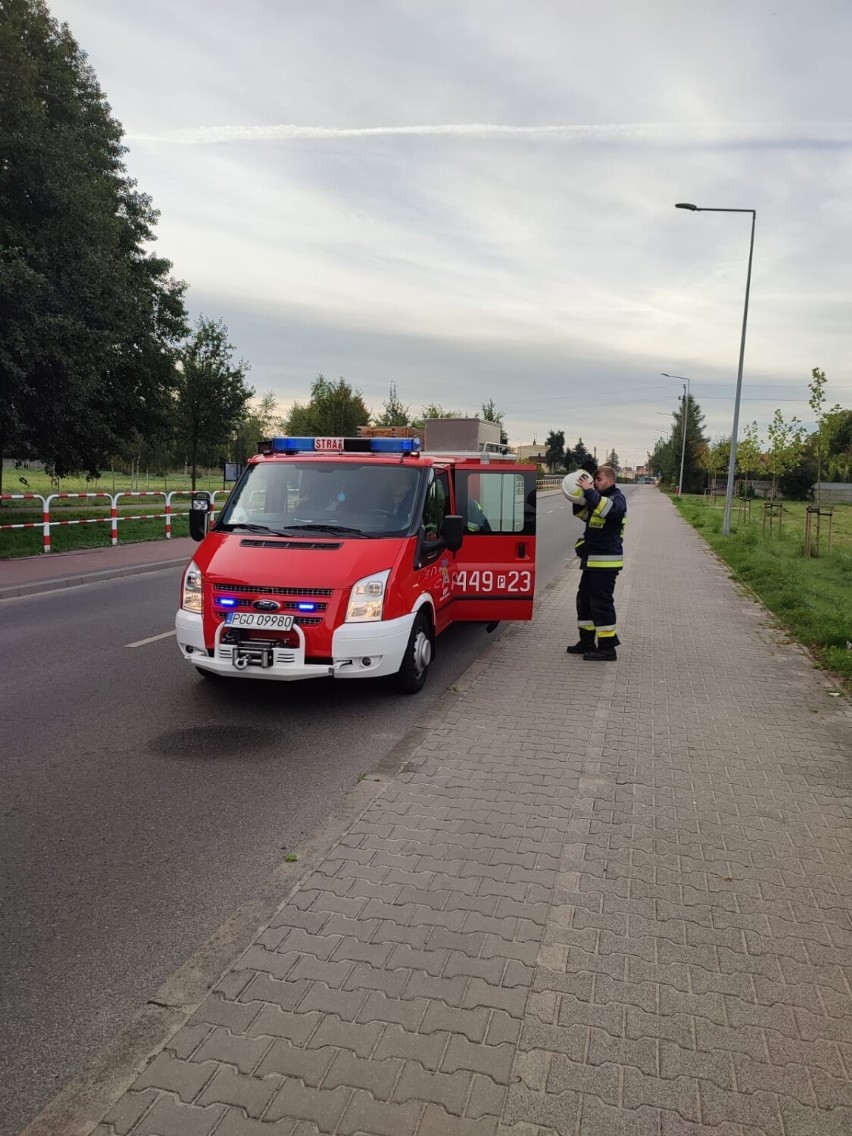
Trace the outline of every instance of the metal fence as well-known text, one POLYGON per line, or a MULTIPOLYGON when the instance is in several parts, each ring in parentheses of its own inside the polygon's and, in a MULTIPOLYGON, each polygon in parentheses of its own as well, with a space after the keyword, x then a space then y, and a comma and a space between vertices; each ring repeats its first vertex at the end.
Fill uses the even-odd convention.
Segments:
MULTIPOLYGON (((96 524, 110 524, 111 545, 119 544, 119 524, 128 520, 165 520, 165 539, 172 538, 172 517, 188 515, 189 509, 174 510, 172 502, 174 498, 188 498, 192 496, 192 490, 176 490, 167 493, 162 491, 123 491, 113 494, 104 492, 56 493, 45 496, 38 494, 0 494, 0 501, 32 501, 41 502, 41 520, 0 524, 0 531, 8 530, 42 528, 42 550, 46 553, 51 552, 51 528, 61 525, 96 524), (97 516, 65 518, 51 517, 51 505, 57 501, 68 501, 73 499, 102 499, 104 504, 109 503, 109 513, 104 512, 97 516), (119 502, 124 498, 160 498, 163 502, 163 512, 133 514, 119 513, 119 502)), ((210 495, 215 505, 216 496, 227 497, 231 490, 216 490, 210 495)))

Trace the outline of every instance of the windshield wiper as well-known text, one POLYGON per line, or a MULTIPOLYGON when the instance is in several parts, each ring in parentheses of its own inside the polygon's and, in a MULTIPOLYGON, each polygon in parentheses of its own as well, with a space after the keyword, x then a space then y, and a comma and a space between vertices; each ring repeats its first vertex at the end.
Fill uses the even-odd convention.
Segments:
POLYGON ((237 522, 233 523, 223 523, 220 528, 230 531, 238 529, 259 533, 265 533, 280 536, 287 535, 280 530, 275 529, 265 525, 243 522, 237 522))
POLYGON ((303 530, 312 531, 320 531, 341 534, 351 535, 371 539, 378 535, 373 533, 366 533, 359 529, 338 525, 331 523, 310 522, 292 525, 288 527, 288 532, 294 532, 303 530))

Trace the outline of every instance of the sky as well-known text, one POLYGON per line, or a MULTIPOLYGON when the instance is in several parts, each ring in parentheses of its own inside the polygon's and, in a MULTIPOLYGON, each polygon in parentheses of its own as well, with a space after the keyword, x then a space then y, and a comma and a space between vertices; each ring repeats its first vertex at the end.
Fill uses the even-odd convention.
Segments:
POLYGON ((393 382, 413 414, 427 402, 472 415, 493 399, 513 444, 540 441, 553 429, 603 455, 615 449, 623 465, 639 464, 670 427, 684 383, 660 373, 687 377, 711 439, 731 435, 753 216, 716 209, 757 211, 738 430, 756 419, 762 438, 776 408, 813 426, 807 399, 812 367, 827 372, 826 403, 852 407, 852 192, 852 5, 846 0, 719 0, 700 6, 676 0, 340 0, 47 0, 85 51, 125 136, 127 169, 160 211, 157 248, 186 283, 191 317, 221 318, 258 394, 273 391, 280 411, 307 400, 313 377, 345 378, 378 414, 393 382), (675 202, 692 202, 708 212, 675 210, 675 202))

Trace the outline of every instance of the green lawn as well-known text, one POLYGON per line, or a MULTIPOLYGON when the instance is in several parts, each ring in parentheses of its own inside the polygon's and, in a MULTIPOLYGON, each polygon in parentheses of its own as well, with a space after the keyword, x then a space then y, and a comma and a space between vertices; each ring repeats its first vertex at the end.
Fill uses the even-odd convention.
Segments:
MULTIPOLYGON (((36 493, 45 496, 54 493, 106 492, 111 494, 129 490, 169 492, 191 488, 189 478, 181 470, 165 474, 140 474, 137 478, 121 472, 106 471, 97 479, 88 479, 83 475, 54 480, 45 472, 26 469, 7 469, 3 470, 3 494, 36 493)), ((197 490, 223 489, 221 472, 206 471, 197 481, 197 490)))
POLYGON ((689 496, 674 500, 684 517, 697 529, 717 555, 731 568, 734 578, 748 587, 788 630, 791 636, 808 648, 819 665, 837 674, 848 691, 852 691, 852 638, 852 505, 834 505, 831 517, 831 552, 828 547, 828 516, 822 516, 819 549, 812 544, 814 555, 804 557, 806 503, 784 501, 780 527, 776 516, 771 533, 763 500, 752 500, 748 511, 740 510, 738 501, 734 503, 730 536, 721 535, 723 512, 721 499, 711 504, 705 498, 689 496))

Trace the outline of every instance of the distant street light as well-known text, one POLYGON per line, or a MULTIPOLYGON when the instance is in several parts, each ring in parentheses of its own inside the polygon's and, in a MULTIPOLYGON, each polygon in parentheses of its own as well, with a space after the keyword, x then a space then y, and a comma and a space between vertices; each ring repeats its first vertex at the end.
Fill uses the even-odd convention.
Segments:
POLYGON ((690 397, 689 388, 691 380, 687 377, 663 372, 662 376, 684 381, 684 397, 682 431, 682 451, 680 467, 680 473, 677 492, 678 497, 682 495, 682 490, 684 470, 687 430, 687 422, 689 399, 690 397))
POLYGON ((756 210, 709 207, 699 207, 690 203, 676 203, 675 207, 695 212, 703 211, 739 213, 746 213, 752 216, 751 232, 740 349, 728 474, 722 534, 729 535, 730 529, 736 465, 737 438, 746 334, 756 215, 756 210))

